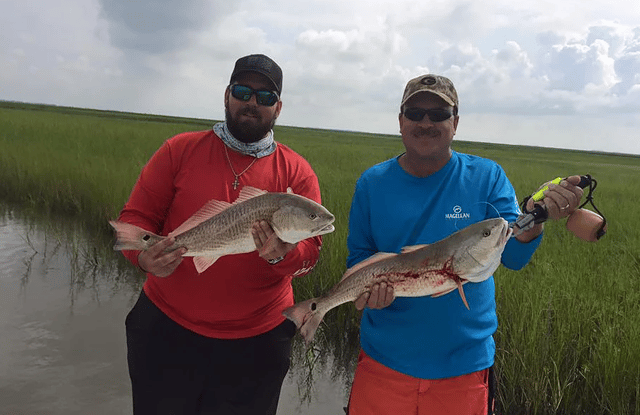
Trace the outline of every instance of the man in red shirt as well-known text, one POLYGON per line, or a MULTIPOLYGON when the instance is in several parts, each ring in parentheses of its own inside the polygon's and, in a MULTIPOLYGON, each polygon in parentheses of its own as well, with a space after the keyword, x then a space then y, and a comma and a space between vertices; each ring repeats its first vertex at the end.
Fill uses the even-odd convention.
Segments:
MULTIPOLYGON (((291 341, 296 326, 282 316, 282 310, 294 304, 291 282, 293 277, 307 274, 317 262, 322 237, 313 237, 294 245, 279 241, 265 251, 223 256, 204 272, 198 275, 191 258, 182 258, 185 247, 168 253, 164 250, 175 242, 171 239, 163 240, 146 251, 123 251, 126 257, 147 274, 141 295, 126 320, 129 371, 132 383, 134 414, 275 414, 282 383, 289 367, 291 341)), ((183 133, 167 140, 144 167, 118 219, 165 236, 212 199, 234 203, 244 185, 273 192, 286 192, 289 187, 297 194, 321 203, 318 179, 308 162, 289 148, 274 141, 272 129, 281 109, 282 71, 274 61, 263 55, 250 55, 237 60, 224 96, 226 120, 205 131, 183 133)), ((266 222, 257 222, 251 231, 259 249, 274 231, 266 222)))

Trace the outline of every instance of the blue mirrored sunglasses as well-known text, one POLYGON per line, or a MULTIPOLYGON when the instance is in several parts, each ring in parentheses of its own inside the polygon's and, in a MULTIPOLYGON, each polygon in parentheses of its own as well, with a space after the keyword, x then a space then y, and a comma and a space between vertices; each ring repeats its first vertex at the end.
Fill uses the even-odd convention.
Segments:
POLYGON ((439 122, 444 121, 450 118, 453 114, 452 110, 448 109, 426 109, 414 107, 412 108, 406 108, 403 113, 406 118, 412 121, 418 122, 422 121, 425 115, 427 115, 429 120, 433 122, 439 122))
POLYGON ((255 90, 247 86, 235 84, 230 87, 231 95, 235 98, 242 101, 249 101, 252 95, 256 95, 256 101, 259 105, 266 106, 272 106, 278 101, 279 97, 275 92, 267 90, 255 90))

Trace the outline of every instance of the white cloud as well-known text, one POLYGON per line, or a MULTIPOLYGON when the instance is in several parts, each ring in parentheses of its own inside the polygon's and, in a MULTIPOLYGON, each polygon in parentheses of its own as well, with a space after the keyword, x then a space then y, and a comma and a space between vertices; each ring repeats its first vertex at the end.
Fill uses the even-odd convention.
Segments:
POLYGON ((198 0, 182 0, 178 2, 171 0, 149 0, 144 2, 116 0, 99 0, 101 15, 108 23, 108 28, 112 43, 116 48, 129 49, 142 53, 148 53, 152 54, 175 50, 188 45, 192 41, 192 37, 200 30, 207 27, 212 17, 225 14, 232 6, 233 2, 198 0))

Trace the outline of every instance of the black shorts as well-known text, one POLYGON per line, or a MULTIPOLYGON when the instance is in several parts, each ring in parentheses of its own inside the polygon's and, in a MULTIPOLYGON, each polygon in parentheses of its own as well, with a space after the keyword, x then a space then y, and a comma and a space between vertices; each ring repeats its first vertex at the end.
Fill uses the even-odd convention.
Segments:
POLYGON ((129 371, 132 385, 134 415, 165 415, 228 414, 275 415, 282 383, 290 366, 291 339, 295 333, 295 324, 287 320, 269 332, 254 337, 242 339, 215 339, 202 336, 182 327, 170 319, 155 306, 143 292, 126 319, 126 327, 129 371))

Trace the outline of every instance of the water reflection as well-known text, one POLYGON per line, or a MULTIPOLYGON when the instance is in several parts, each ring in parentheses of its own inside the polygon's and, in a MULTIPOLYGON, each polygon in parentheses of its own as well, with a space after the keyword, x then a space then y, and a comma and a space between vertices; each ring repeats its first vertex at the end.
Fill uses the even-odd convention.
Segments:
POLYGON ((2 414, 61 414, 86 413, 107 414, 130 413, 129 392, 126 369, 123 364, 126 354, 122 324, 126 310, 130 305, 139 286, 136 276, 127 272, 119 261, 103 261, 100 251, 86 244, 89 238, 71 224, 53 223, 46 226, 6 211, 0 218, 0 406, 2 414))
MULTIPOLYGON (((142 276, 111 248, 111 241, 93 237, 79 224, 50 218, 36 219, 5 210, 0 211, 0 415, 29 414, 47 415, 70 414, 131 414, 130 386, 127 371, 124 317, 136 300, 142 285, 142 276)), ((307 350, 297 336, 292 357, 292 369, 284 382, 278 414, 343 414, 357 351, 357 328, 352 324, 335 323, 328 320, 314 347, 307 350)))

